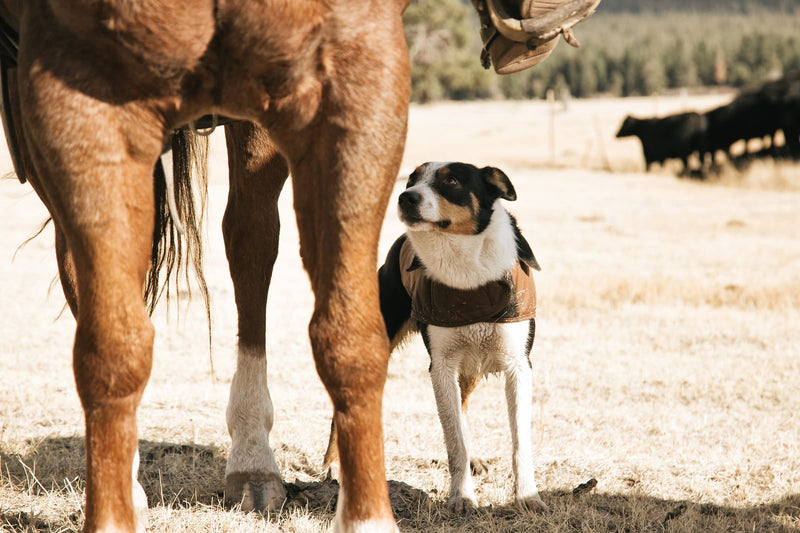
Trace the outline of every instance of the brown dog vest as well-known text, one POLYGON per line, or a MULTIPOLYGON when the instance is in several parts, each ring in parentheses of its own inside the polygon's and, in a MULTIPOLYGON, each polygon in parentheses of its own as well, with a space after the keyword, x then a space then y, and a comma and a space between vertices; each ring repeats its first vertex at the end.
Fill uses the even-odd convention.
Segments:
POLYGON ((427 275, 424 267, 415 256, 411 243, 407 239, 401 249, 399 258, 402 282, 412 301, 411 317, 426 324, 444 327, 456 327, 479 323, 506 323, 530 320, 536 316, 536 291, 534 281, 529 268, 518 263, 504 278, 473 289, 465 290, 450 287, 434 280, 427 275))

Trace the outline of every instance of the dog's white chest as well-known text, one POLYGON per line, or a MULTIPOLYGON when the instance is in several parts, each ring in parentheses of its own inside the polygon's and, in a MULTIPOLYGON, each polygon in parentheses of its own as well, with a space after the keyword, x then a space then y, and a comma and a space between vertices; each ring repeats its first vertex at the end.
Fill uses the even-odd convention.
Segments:
POLYGON ((446 327, 428 326, 428 332, 432 358, 445 358, 448 364, 457 366, 461 375, 483 375, 503 371, 520 358, 527 359, 526 347, 529 333, 529 321, 510 323, 482 323, 450 328, 446 327))

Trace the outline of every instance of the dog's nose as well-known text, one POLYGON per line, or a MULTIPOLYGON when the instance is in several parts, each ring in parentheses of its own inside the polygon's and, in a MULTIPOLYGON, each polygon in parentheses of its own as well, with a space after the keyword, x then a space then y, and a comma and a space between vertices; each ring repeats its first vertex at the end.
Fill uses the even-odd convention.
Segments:
POLYGON ((421 195, 416 191, 407 190, 402 193, 399 197, 399 206, 404 209, 414 208, 419 206, 422 200, 421 195))

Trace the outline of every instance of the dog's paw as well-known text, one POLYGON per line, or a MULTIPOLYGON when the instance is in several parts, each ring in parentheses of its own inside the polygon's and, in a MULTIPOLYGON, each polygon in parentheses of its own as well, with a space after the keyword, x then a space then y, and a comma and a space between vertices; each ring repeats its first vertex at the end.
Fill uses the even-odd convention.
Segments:
POLYGON ((516 503, 520 508, 537 513, 544 514, 549 514, 549 508, 543 501, 538 494, 535 494, 516 499, 516 503))
POLYGON ((475 497, 471 495, 470 496, 458 495, 451 495, 447 502, 447 507, 450 512, 459 515, 468 515, 477 508, 477 501, 475 497))
POLYGON ((489 463, 479 458, 471 457, 470 460, 470 467, 472 475, 483 475, 489 472, 489 463))

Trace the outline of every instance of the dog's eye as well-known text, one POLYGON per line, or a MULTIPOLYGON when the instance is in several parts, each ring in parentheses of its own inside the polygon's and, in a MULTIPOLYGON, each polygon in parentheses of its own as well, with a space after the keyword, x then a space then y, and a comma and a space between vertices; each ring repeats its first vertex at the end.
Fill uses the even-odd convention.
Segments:
POLYGON ((444 183, 445 185, 450 186, 456 186, 460 183, 459 182, 456 178, 451 175, 445 178, 444 183))

